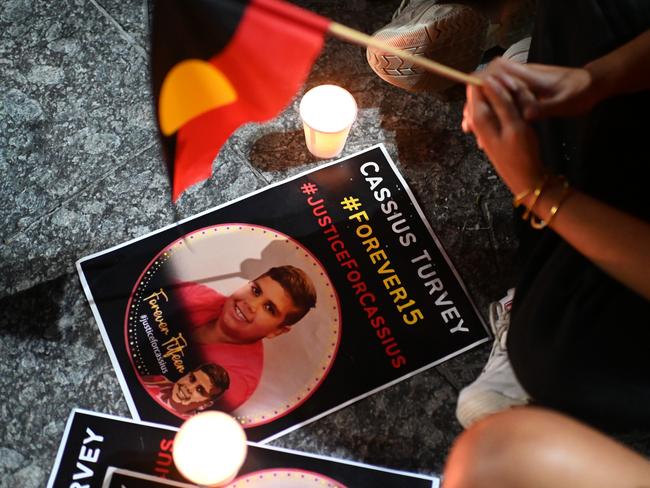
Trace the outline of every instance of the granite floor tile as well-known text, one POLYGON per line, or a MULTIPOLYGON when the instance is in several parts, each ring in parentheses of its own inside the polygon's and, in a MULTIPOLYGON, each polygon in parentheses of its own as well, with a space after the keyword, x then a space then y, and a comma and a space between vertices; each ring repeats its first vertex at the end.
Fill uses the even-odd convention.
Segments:
POLYGON ((128 410, 97 328, 80 286, 76 274, 64 274, 53 280, 45 281, 31 289, 0 299, 0 351, 3 357, 3 373, 0 377, 0 388, 4 391, 13 391, 13 395, 5 395, 0 405, 0 456, 4 459, 0 463, 1 486, 40 487, 44 486, 55 457, 68 414, 72 409, 78 407, 128 416, 128 410))
POLYGON ((450 445, 461 429, 454 416, 455 403, 457 392, 438 371, 431 369, 371 396, 274 441, 274 445, 323 454, 385 467, 429 474, 440 473, 450 445))
POLYGON ((107 20, 92 4, 84 2, 20 2, 22 7, 6 8, 0 18, 0 55, 8 69, 3 69, 1 73, 3 89, 0 95, 0 144, 4 149, 2 166, 11 177, 0 180, 0 213, 2 238, 7 239, 56 207, 60 200, 69 197, 120 162, 131 157, 152 143, 155 136, 149 92, 147 63, 136 50, 113 30, 107 20))
POLYGON ((150 43, 149 36, 150 28, 152 1, 148 0, 89 0, 89 3, 93 5, 98 11, 104 15, 110 24, 107 28, 115 30, 125 41, 134 46, 137 52, 145 59, 148 55, 150 43))
POLYGON ((80 258, 140 236, 198 212, 226 202, 263 186, 264 182, 232 153, 218 166, 212 178, 189 191, 179 201, 178 205, 171 205, 168 181, 156 146, 114 168, 99 180, 73 195, 47 214, 0 246, 0 296, 26 289, 36 284, 73 271, 75 262, 80 258), (200 193, 200 204, 192 196, 200 193))
POLYGON ((488 357, 492 343, 486 343, 457 357, 451 359, 437 366, 436 369, 452 386, 457 392, 474 381, 480 373, 488 357))

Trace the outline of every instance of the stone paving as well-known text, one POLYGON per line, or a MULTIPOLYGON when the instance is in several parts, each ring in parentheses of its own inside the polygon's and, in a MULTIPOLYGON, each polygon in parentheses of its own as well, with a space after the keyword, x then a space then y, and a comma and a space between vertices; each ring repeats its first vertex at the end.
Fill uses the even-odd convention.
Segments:
MULTIPOLYGON (((245 125, 230 138, 214 165, 213 177, 186 192, 175 207, 171 204, 154 123, 148 69, 150 5, 146 0, 58 0, 54 2, 4 0, 0 8, 0 287, 0 389, 5 392, 0 407, 0 487, 39 487, 47 481, 68 414, 75 407, 128 416, 127 407, 73 265, 79 258, 123 242, 320 164, 307 153, 297 110, 300 92, 284 112, 268 123, 245 125)), ((453 89, 440 96, 407 94, 385 83, 372 74, 361 48, 329 38, 303 89, 332 82, 351 90, 361 108, 344 153, 350 154, 382 141, 412 189, 481 311, 510 286, 511 262, 516 243, 511 230, 510 196, 472 139, 460 131, 463 89, 453 89)), ((274 444, 388 467, 426 473, 440 473, 453 438, 461 431, 453 415, 458 390, 479 372, 490 348, 485 345, 278 439, 274 444)), ((306 0, 297 3, 369 34, 388 21, 398 1, 306 0)))

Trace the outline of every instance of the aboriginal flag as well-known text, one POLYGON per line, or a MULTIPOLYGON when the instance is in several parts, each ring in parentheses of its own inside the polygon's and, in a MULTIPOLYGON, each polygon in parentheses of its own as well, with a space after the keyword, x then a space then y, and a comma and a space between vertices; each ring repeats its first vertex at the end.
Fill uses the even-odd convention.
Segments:
POLYGON ((157 0, 155 4, 152 46, 152 79, 158 119, 174 200, 188 187, 210 177, 212 163, 222 146, 233 131, 245 122, 270 120, 286 106, 303 83, 322 47, 329 20, 280 0, 157 0))

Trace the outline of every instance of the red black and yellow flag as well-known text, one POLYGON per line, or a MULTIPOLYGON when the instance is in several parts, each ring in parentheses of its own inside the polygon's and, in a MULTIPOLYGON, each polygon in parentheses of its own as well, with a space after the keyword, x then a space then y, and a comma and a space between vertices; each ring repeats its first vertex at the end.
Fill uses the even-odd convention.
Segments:
POLYGON ((289 102, 303 83, 322 47, 329 20, 280 0, 159 0, 155 3, 152 48, 153 86, 160 131, 172 186, 172 197, 174 201, 188 187, 210 176, 212 163, 224 143, 233 131, 245 122, 267 120, 278 114, 289 102))

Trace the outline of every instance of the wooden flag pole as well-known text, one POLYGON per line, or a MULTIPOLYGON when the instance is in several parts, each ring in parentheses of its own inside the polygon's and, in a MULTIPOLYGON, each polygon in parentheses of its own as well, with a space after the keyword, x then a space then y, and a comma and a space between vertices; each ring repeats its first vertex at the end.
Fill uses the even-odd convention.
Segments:
POLYGON ((341 39, 366 47, 374 47, 395 55, 416 65, 436 74, 461 83, 477 86, 481 86, 482 82, 480 78, 465 73, 434 61, 423 56, 416 56, 405 51, 396 48, 386 43, 361 32, 335 22, 331 22, 328 29, 331 34, 341 39))

